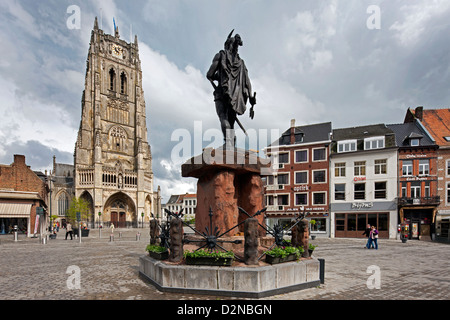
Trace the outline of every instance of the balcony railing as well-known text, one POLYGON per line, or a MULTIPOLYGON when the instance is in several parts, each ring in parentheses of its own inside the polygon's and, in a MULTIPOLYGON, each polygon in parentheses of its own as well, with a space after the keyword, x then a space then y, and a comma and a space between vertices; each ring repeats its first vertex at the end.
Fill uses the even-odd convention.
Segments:
POLYGON ((432 196, 428 197, 419 197, 415 198, 411 197, 402 197, 398 198, 398 203, 400 206, 413 205, 439 205, 440 203, 440 196, 432 196))

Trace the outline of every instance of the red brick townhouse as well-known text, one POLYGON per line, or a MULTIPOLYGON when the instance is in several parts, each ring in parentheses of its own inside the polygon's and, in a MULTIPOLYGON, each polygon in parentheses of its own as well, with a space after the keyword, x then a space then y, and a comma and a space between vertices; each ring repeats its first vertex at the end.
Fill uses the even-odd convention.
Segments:
POLYGON ((395 132, 398 149, 398 201, 399 223, 408 223, 410 226, 410 239, 431 239, 433 233, 435 233, 435 223, 437 208, 440 203, 440 198, 438 194, 438 169, 437 165, 438 153, 438 146, 432 137, 418 119, 405 119, 405 123, 388 125, 388 127, 395 132))
POLYGON ((450 227, 450 108, 438 109, 423 109, 423 107, 418 107, 414 109, 408 109, 405 118, 405 122, 410 122, 416 119, 421 123, 432 137, 439 148, 437 150, 437 191, 436 195, 440 198, 435 218, 435 239, 439 241, 446 241, 450 242, 450 235, 449 231, 450 227))
POLYGON ((25 156, 21 155, 14 155, 14 162, 10 165, 0 165, 0 234, 8 234, 16 224, 20 232, 29 235, 42 232, 40 227, 45 225, 45 220, 48 218, 46 200, 47 202, 48 189, 46 183, 35 174, 25 162, 25 156), (40 216, 38 223, 36 223, 36 212, 38 207, 43 208, 45 216, 40 216))
POLYGON ((266 155, 272 159, 273 175, 266 177, 265 193, 267 225, 272 226, 277 223, 287 224, 300 212, 308 212, 307 219, 317 221, 311 228, 313 235, 329 237, 329 172, 330 136, 332 131, 331 122, 300 126, 295 126, 295 120, 291 120, 291 128, 286 130, 278 140, 265 149, 266 155))

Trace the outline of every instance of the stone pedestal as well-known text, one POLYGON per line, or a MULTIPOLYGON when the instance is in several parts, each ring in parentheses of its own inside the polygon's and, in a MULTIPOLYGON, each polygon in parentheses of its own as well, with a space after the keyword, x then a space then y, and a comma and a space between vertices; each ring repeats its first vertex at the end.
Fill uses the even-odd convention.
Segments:
MULTIPOLYGON (((196 228, 199 232, 204 232, 206 227, 210 228, 209 211, 213 211, 212 224, 213 228, 218 227, 220 235, 248 218, 245 214, 239 212, 238 206, 242 208, 251 216, 264 207, 264 191, 261 176, 269 166, 255 153, 239 149, 211 149, 207 148, 201 155, 192 158, 182 165, 182 177, 198 177, 197 189, 196 228)), ((230 237, 244 231, 244 223, 223 236, 230 237)), ((264 225, 264 215, 255 216, 260 224, 264 225)), ((261 237, 265 235, 265 230, 260 227, 258 231, 261 237)))

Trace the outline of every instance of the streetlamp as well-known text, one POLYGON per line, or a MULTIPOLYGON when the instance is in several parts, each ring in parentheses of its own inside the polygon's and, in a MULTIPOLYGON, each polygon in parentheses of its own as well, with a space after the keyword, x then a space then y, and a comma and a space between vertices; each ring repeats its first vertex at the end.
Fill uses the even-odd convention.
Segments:
POLYGON ((144 212, 141 213, 142 221, 142 228, 144 228, 144 212))
POLYGON ((102 227, 100 219, 101 219, 101 214, 102 214, 99 210, 98 214, 98 218, 99 232, 99 238, 101 238, 101 231, 102 227))

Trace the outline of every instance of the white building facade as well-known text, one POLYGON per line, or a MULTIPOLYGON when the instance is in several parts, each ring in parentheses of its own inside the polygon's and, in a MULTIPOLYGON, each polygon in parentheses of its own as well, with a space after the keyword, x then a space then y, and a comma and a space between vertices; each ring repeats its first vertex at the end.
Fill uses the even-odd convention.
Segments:
POLYGON ((330 237, 365 237, 364 232, 368 224, 376 226, 380 233, 380 238, 396 239, 397 235, 398 218, 397 203, 397 175, 398 171, 397 150, 394 133, 384 125, 374 125, 362 127, 339 129, 333 131, 333 143, 330 161, 330 220, 331 224, 330 237))

